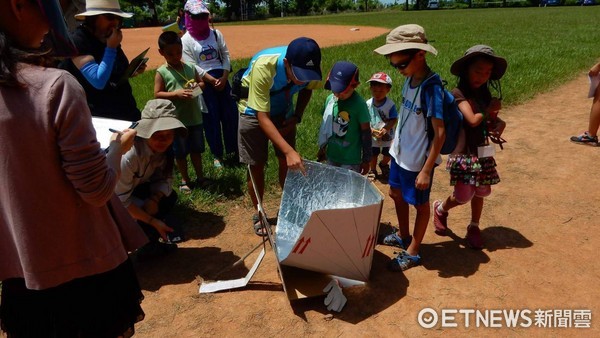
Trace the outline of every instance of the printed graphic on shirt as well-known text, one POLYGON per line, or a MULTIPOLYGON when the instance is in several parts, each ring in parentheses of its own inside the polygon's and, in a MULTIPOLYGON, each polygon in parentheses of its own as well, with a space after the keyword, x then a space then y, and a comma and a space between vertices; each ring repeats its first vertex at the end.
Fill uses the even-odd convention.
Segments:
POLYGON ((203 47, 202 51, 199 56, 200 60, 203 61, 208 61, 219 58, 218 57, 218 53, 216 47, 215 49, 212 45, 208 45, 205 47, 203 47))
POLYGON ((333 133, 339 137, 344 137, 347 133, 350 120, 349 112, 345 111, 341 111, 335 119, 333 123, 333 133))

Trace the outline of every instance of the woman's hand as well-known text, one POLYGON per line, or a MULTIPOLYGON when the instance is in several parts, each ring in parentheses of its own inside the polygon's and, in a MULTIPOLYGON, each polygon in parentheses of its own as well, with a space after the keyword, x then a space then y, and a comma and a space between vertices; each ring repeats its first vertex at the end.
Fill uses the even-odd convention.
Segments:
POLYGON ((120 154, 124 154, 130 150, 133 145, 137 132, 133 129, 126 129, 119 133, 113 133, 111 136, 111 142, 114 141, 119 141, 120 143, 120 154))
POLYGON ((111 34, 107 39, 107 47, 114 48, 116 49, 120 44, 122 42, 123 36, 122 32, 119 28, 114 28, 111 34))
POLYGON ((168 233, 175 231, 174 230, 168 226, 162 221, 156 218, 152 217, 149 224, 155 228, 159 233, 161 237, 164 241, 168 241, 167 234, 168 233))

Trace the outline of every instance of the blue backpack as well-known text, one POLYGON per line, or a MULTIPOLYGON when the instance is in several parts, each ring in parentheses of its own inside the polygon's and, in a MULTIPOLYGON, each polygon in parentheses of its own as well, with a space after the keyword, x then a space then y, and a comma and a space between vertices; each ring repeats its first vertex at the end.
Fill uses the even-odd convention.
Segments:
POLYGON ((434 133, 430 118, 427 117, 427 104, 424 93, 431 92, 432 88, 436 86, 441 86, 443 95, 443 117, 446 138, 442 147, 440 153, 445 155, 453 152, 457 145, 463 121, 463 116, 459 109, 454 97, 451 92, 445 88, 445 81, 442 81, 438 74, 434 74, 426 79, 422 82, 421 101, 423 115, 427 120, 426 128, 429 141, 433 141, 434 133))

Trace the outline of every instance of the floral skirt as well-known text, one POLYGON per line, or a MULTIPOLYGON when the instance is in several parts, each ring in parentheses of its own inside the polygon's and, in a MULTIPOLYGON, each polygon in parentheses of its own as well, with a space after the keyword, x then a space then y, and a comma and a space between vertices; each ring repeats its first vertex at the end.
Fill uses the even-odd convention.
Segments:
POLYGON ((134 334, 134 324, 144 319, 144 313, 140 305, 143 297, 132 263, 129 259, 113 270, 95 275, 79 278, 54 287, 42 290, 31 290, 26 288, 24 279, 20 278, 8 279, 2 282, 0 310, 0 327, 11 337, 116 337, 120 336, 129 337, 134 334))
POLYGON ((450 172, 450 185, 453 186, 460 182, 464 184, 479 186, 482 185, 493 185, 499 183, 500 179, 496 169, 496 163, 493 157, 478 158, 476 155, 454 154, 449 156, 447 161, 446 170, 450 172))

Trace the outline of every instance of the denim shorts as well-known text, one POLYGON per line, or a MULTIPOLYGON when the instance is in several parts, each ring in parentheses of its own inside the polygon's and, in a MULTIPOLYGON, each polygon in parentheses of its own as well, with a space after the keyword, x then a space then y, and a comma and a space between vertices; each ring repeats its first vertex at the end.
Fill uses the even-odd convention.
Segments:
POLYGON ((205 149, 203 128, 202 124, 198 124, 200 125, 188 126, 186 127, 188 134, 187 138, 182 137, 178 132, 175 137, 172 147, 174 152, 175 158, 180 159, 185 158, 188 154, 193 153, 203 153, 205 149))
POLYGON ((392 157, 388 182, 392 188, 400 189, 404 201, 411 205, 417 206, 429 202, 431 188, 433 183, 434 169, 431 170, 430 185, 426 190, 417 190, 415 184, 419 172, 415 172, 404 169, 399 166, 392 157))

